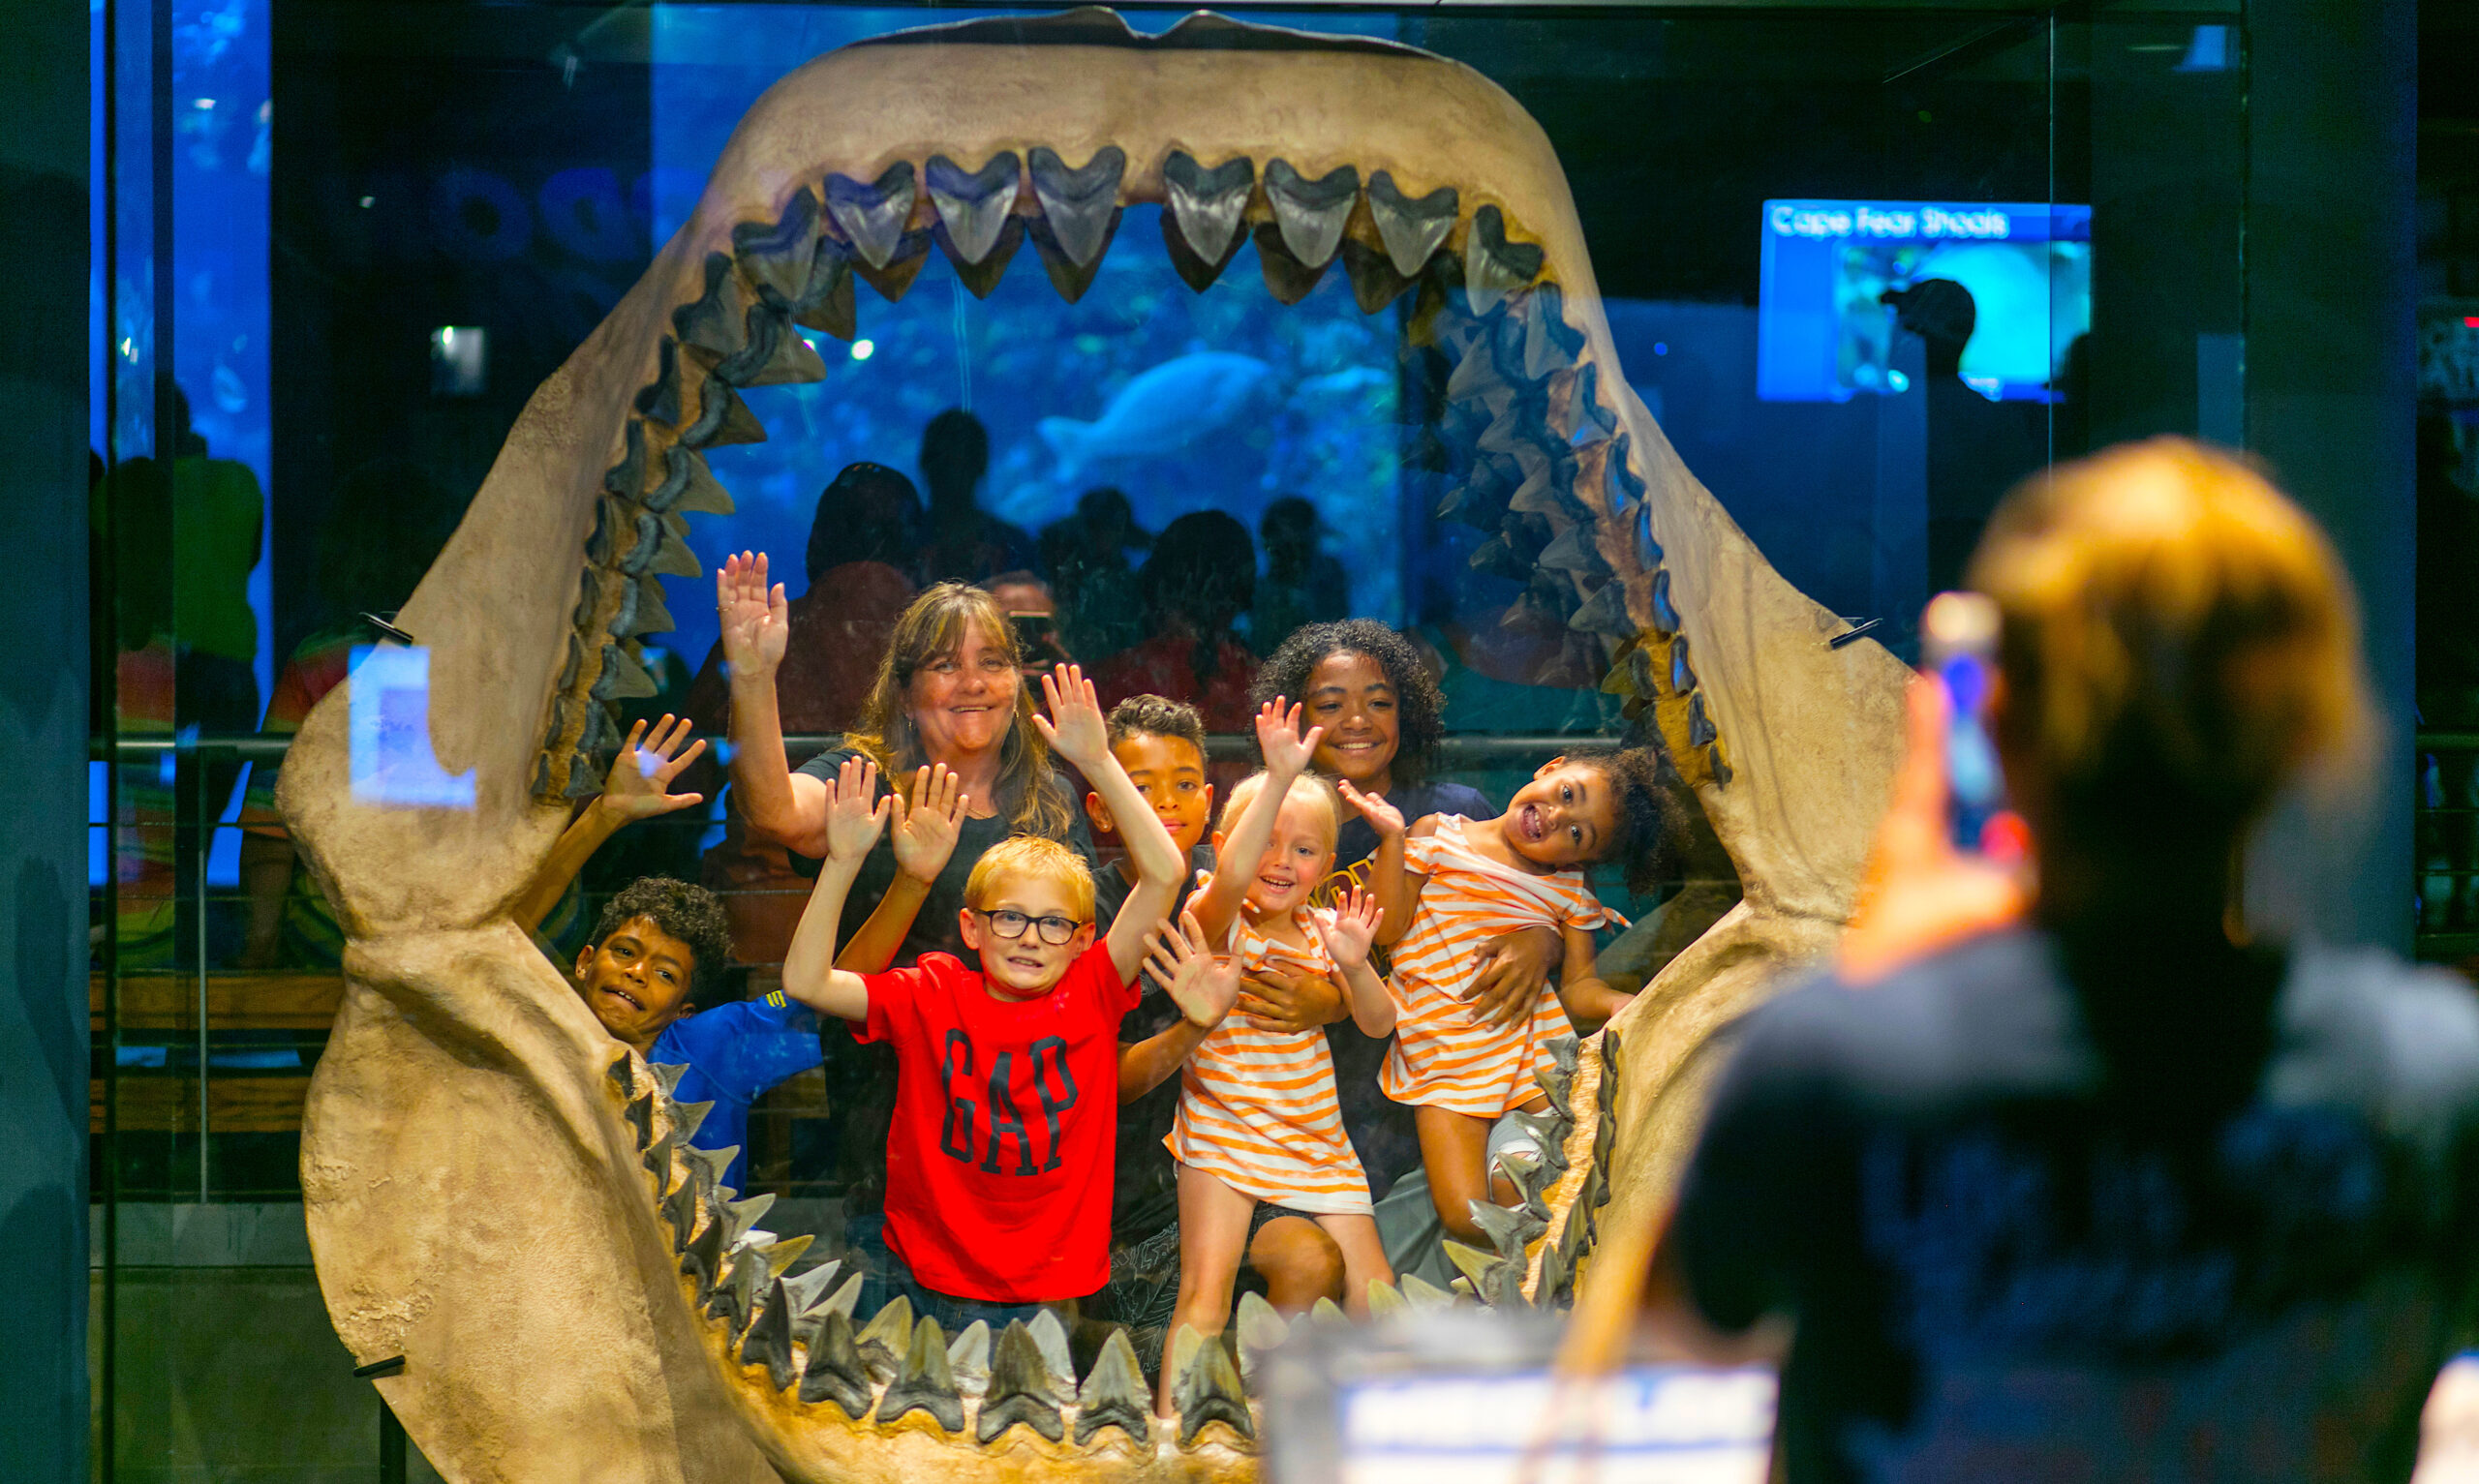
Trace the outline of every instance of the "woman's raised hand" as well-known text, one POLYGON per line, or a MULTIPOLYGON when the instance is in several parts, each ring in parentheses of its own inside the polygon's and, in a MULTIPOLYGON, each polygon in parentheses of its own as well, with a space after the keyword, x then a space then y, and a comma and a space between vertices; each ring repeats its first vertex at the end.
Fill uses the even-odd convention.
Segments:
POLYGON ((1037 714, 1032 720, 1037 731, 1053 749, 1089 775, 1091 769, 1109 756, 1108 724, 1093 684, 1076 664, 1062 663, 1041 677, 1044 704, 1050 718, 1037 714))
POLYGON ((1364 818, 1382 839, 1402 834, 1408 827, 1402 813, 1381 796, 1363 792, 1353 785, 1348 779, 1337 777, 1334 784, 1342 799, 1364 818))
POLYGON ((872 848, 893 808, 894 796, 876 797, 877 765, 856 756, 843 761, 836 778, 828 782, 824 838, 827 857, 840 863, 856 863, 872 848))
POLYGON ((788 606, 782 585, 768 586, 768 558, 762 553, 744 552, 728 559, 717 571, 718 615, 725 659, 735 677, 772 676, 785 653, 788 634, 788 606))
POLYGON ((1381 914, 1375 896, 1354 886, 1331 909, 1310 909, 1307 915, 1310 924, 1337 967, 1352 968, 1367 963, 1381 914))
POLYGON ((1170 995, 1190 1023, 1210 1030, 1229 1014, 1239 994, 1240 967, 1235 957, 1212 954, 1207 947, 1207 936, 1193 912, 1182 912, 1178 925, 1159 924, 1147 935, 1146 973, 1170 995))
POLYGON ((898 865, 903 874, 923 883, 933 881, 950 861, 969 801, 962 789, 960 774, 941 764, 918 769, 908 800, 901 809, 891 839, 898 865))
POLYGON ((1286 705, 1286 698, 1279 695, 1261 707, 1254 722, 1267 772, 1287 780, 1304 772, 1325 732, 1322 726, 1309 727, 1303 737, 1301 732, 1301 707, 1297 704, 1286 705))
POLYGON ((665 713, 650 733, 643 719, 633 725, 608 774, 599 804, 626 824, 649 818, 703 803, 701 793, 669 794, 668 783, 706 750, 703 738, 682 750, 691 729, 690 721, 665 713))

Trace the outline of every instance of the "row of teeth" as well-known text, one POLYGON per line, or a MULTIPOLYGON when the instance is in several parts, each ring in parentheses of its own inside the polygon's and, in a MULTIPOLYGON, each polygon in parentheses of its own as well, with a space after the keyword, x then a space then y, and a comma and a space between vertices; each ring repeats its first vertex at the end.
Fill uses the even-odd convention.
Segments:
MULTIPOLYGON (((1177 1419, 1157 1419, 1142 1367, 1125 1329, 1114 1329, 1087 1374, 1077 1378, 1065 1328, 1050 1311, 994 1334, 979 1320, 952 1338, 901 1295, 857 1327, 854 1313, 863 1278, 837 1261, 786 1276, 811 1237, 780 1238, 754 1225, 775 1202, 770 1194, 742 1200, 719 1177, 740 1151, 700 1149, 688 1142, 713 1105, 679 1103, 671 1094, 684 1068, 648 1066, 627 1051, 612 1062, 608 1078, 635 1142, 697 1312, 715 1327, 722 1353, 802 1406, 832 1406, 847 1422, 888 1425, 920 1411, 946 1434, 988 1447, 1020 1425, 1053 1443, 1190 1449, 1204 1439, 1253 1451, 1261 1418, 1253 1397, 1262 1354, 1286 1339, 1292 1326, 1257 1294, 1244 1295, 1225 1335, 1208 1340, 1183 1326, 1170 1355, 1177 1419)), ((1413 1275, 1370 1289, 1373 1317, 1446 1306, 1458 1294, 1502 1309, 1569 1303, 1577 1270, 1596 1243, 1596 1213, 1609 1199, 1606 1171, 1615 1136, 1616 1037, 1605 1032, 1598 1081, 1581 1089, 1597 1102, 1591 1160, 1557 1240, 1546 1240, 1553 1198, 1569 1169, 1580 1044, 1571 1035, 1549 1045, 1554 1064, 1537 1077, 1550 1104, 1542 1115, 1516 1114, 1543 1153, 1501 1157, 1501 1166, 1523 1193, 1515 1208, 1475 1200, 1471 1210, 1493 1251, 1447 1242, 1448 1255, 1462 1274, 1448 1292, 1413 1275)), ((1301 1323, 1343 1322, 1340 1307, 1323 1298, 1301 1323)))
MULTIPOLYGON (((1491 533, 1471 562, 1527 585, 1504 622, 1558 640, 1535 682, 1622 695, 1630 721, 1649 708, 1687 780, 1727 784, 1730 775, 1688 656, 1637 461, 1546 266, 1542 249, 1514 235, 1494 203, 1462 217, 1455 187, 1408 197, 1387 173, 1343 167, 1312 179, 1276 158, 1260 170, 1245 157, 1207 167, 1177 150, 1162 162, 1163 229, 1175 264, 1192 287, 1206 288, 1252 235, 1276 297, 1296 303, 1335 259, 1344 263, 1362 308, 1373 312, 1418 283, 1423 299, 1415 333, 1460 356, 1444 389, 1445 460, 1453 485, 1437 513, 1491 533), (1456 293, 1469 314, 1441 312, 1456 293)), ((735 227, 731 252, 707 255, 698 297, 677 309, 658 349, 655 379, 636 394, 620 463, 606 472, 533 792, 547 803, 588 796, 598 784, 595 759, 619 744, 613 705, 657 694, 640 653, 644 638, 672 629, 658 579, 703 574, 687 534, 688 514, 729 514, 733 502, 707 468, 703 449, 765 439, 739 389, 823 379, 826 365, 800 329, 855 335, 854 278, 900 297, 937 243, 974 292, 987 294, 1021 241, 1030 237, 1057 288, 1072 300, 1088 287, 1121 217, 1126 156, 1108 146, 1077 167, 1047 148, 1001 153, 967 171, 943 155, 895 164, 867 183, 838 173, 795 190, 777 221, 735 227)))

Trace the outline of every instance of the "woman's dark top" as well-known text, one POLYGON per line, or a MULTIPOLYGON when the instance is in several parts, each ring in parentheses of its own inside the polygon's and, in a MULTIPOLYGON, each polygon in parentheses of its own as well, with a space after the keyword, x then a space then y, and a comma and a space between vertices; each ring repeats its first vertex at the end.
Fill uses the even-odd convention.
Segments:
MULTIPOLYGON (((886 1138, 894 1105, 895 1058, 889 1047, 855 1043, 846 1021, 821 1016, 821 1036, 836 1148, 824 1157, 801 1148, 794 1152, 799 1179, 829 1179, 844 1184, 847 1215, 878 1209, 885 1173, 886 1138)), ((968 875, 984 851, 1016 833, 1004 809, 990 818, 965 817, 948 863, 933 881, 890 966, 909 967, 926 952, 954 954, 977 970, 979 960, 963 943, 959 920, 968 875)), ((848 944, 877 906, 898 874, 890 827, 872 847, 845 899, 839 929, 839 945, 848 944)), ((844 761, 859 755, 856 749, 838 746, 812 759, 798 772, 831 780, 844 761)), ((1071 811, 1069 831, 1060 838, 1091 863, 1095 853, 1082 813, 1071 811)), ((795 854, 792 862, 805 875, 815 876, 819 862, 795 854)), ((881 797, 891 790, 883 773, 877 783, 881 797)))
MULTIPOLYGON (((1422 1165, 1413 1109, 1384 1095, 1378 1077, 1393 1038, 1365 1036, 1349 1017, 1326 1027, 1336 1078, 1340 1115, 1369 1181, 1372 1198, 1382 1198, 1399 1177, 1422 1165)), ((1500 811, 1479 790, 1459 783, 1429 781, 1396 786, 1383 797, 1402 813, 1407 827, 1428 814, 1451 813, 1491 819, 1500 811)), ((1345 870, 1374 855, 1378 845, 1374 829, 1348 807, 1337 837, 1336 867, 1345 870)))
POLYGON ((2462 981, 2369 952, 2216 953, 2176 963, 2136 945, 2068 953, 2049 934, 2022 928, 1975 938, 1859 990, 1828 981, 1784 994, 1744 1019, 1670 1227, 1678 1274, 1695 1308, 1727 1332, 1780 1314, 1796 1325, 1780 1395, 1777 1452, 1790 1484, 1929 1477, 2400 1481, 2412 1473, 2422 1405, 2479 1290, 2479 998, 2462 981))

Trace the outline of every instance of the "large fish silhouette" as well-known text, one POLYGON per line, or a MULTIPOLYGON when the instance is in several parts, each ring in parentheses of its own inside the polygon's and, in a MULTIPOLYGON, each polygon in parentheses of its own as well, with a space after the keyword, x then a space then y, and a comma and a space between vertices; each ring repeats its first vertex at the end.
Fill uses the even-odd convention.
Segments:
POLYGON ((1260 404, 1272 369, 1259 358, 1232 352, 1194 351, 1148 369, 1127 382, 1096 420, 1088 422, 1063 417, 1044 417, 1037 430, 1057 460, 1057 477, 1069 481, 1092 464, 1166 457, 1235 422, 1260 404))

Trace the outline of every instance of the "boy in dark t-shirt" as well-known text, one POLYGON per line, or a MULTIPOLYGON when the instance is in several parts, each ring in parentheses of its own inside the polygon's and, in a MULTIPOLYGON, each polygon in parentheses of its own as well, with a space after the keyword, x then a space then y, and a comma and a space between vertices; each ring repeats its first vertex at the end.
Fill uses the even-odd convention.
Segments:
MULTIPOLYGON (((1106 1281, 1117 1096, 1122 1089, 1118 1020, 1137 1001, 1136 975, 1183 874, 1182 855, 1111 752, 1099 701, 1076 666, 1062 666, 1042 681, 1051 720, 1034 719, 1045 740, 1085 774, 1122 824, 1136 878, 1126 905, 1107 934, 1095 937, 1091 872, 1079 854, 1052 840, 1021 835, 992 846, 972 867, 958 924, 964 945, 981 959, 977 974, 952 954, 924 954, 913 968, 864 976, 833 968, 842 901, 891 810, 877 796, 873 765, 847 760, 831 787, 825 863, 784 965, 784 993, 815 1010, 856 1022, 862 1039, 888 1043, 899 1056, 898 1099, 889 1137, 884 1239, 896 1266, 889 1287, 951 1327, 1024 1317, 1029 1305, 1088 1295, 1106 1281)), ((1168 985, 1185 1015, 1164 1037, 1192 1045, 1237 997, 1237 976, 1203 954, 1167 952, 1182 967, 1168 985)))

